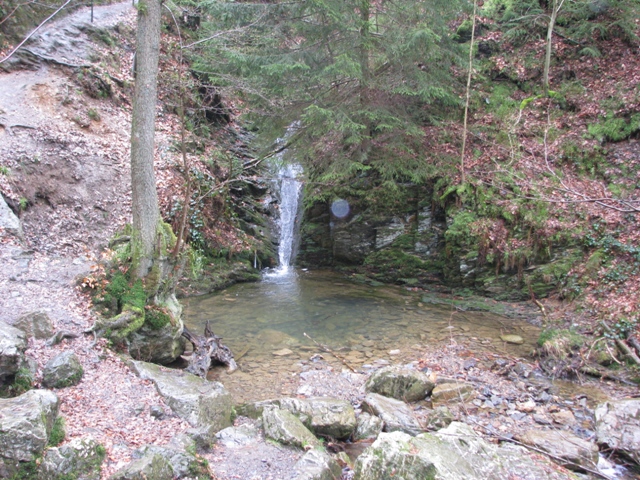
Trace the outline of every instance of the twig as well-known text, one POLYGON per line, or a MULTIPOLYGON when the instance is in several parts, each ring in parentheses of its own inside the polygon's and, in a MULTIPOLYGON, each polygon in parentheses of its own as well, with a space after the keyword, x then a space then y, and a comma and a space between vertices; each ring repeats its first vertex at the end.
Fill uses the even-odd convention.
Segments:
POLYGON ((353 372, 357 374, 357 370, 356 370, 346 362, 346 360, 330 349, 330 348, 325 345, 319 343, 312 338, 311 338, 306 332, 302 334, 307 338, 311 340, 314 344, 323 350, 331 354, 339 360, 348 368, 353 372))

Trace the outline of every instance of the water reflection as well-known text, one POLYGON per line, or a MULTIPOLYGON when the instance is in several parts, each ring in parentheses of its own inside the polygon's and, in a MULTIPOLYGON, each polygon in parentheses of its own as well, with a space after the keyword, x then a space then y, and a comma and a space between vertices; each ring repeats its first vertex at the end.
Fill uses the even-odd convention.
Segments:
MULTIPOLYGON (((462 342, 477 350, 491 350, 523 357, 533 350, 539 329, 524 322, 481 312, 463 312, 421 304, 419 296, 397 287, 374 287, 354 283, 334 273, 325 271, 291 271, 267 273, 262 282, 237 285, 213 295, 188 299, 185 303, 185 322, 192 331, 201 332, 208 319, 213 329, 235 353, 242 372, 223 379, 225 385, 243 399, 257 399, 282 394, 290 394, 283 385, 292 383, 290 377, 319 349, 304 334, 338 352, 355 368, 362 368, 376 361, 400 362, 418 357, 421 349, 441 343, 462 342), (499 336, 507 333, 520 335, 524 340, 523 346, 503 343, 499 336)), ((335 363, 335 368, 341 368, 340 362, 325 353, 326 361, 335 363)), ((222 375, 220 370, 213 375, 222 375)))

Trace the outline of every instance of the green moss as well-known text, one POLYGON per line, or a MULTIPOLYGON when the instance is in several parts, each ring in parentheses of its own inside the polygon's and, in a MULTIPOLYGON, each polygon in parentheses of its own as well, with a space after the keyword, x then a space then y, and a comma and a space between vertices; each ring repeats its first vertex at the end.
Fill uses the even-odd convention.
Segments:
POLYGON ((18 470, 10 477, 9 476, 10 480, 35 480, 38 478, 38 474, 39 466, 38 459, 34 459, 28 462, 20 462, 18 470))
POLYGON ((577 351, 584 345, 585 341, 584 337, 573 330, 548 328, 541 332, 537 342, 546 354, 559 359, 564 359, 572 355, 573 351, 577 351))
POLYGON ((60 444, 64 441, 65 437, 65 423, 62 417, 58 416, 55 420, 51 429, 48 436, 48 446, 54 447, 60 444))
POLYGON ((599 123, 589 125, 588 130, 589 134, 601 142, 607 141, 616 142, 627 139, 634 134, 640 131, 640 114, 633 114, 630 118, 610 117, 602 119, 599 123))
POLYGON ((31 371, 27 368, 20 368, 13 377, 13 381, 7 384, 0 386, 0 398, 5 398, 19 396, 32 388, 33 382, 33 377, 31 371))
POLYGON ((169 313, 167 313, 165 309, 155 306, 148 306, 145 310, 144 321, 144 325, 145 325, 154 330, 159 330, 166 326, 167 324, 171 322, 171 317, 169 313))

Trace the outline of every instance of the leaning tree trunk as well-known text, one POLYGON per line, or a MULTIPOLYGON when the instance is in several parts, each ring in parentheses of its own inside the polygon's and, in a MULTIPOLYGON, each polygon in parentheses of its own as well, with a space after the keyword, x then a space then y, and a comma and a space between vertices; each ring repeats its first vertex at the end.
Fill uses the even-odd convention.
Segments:
POLYGON ((152 266, 157 242, 158 227, 160 218, 154 171, 154 142, 159 54, 160 46, 161 0, 140 0, 138 4, 138 17, 137 40, 135 59, 135 88, 133 102, 131 148, 132 212, 133 218, 132 253, 134 275, 138 278, 144 278, 149 273, 152 266))

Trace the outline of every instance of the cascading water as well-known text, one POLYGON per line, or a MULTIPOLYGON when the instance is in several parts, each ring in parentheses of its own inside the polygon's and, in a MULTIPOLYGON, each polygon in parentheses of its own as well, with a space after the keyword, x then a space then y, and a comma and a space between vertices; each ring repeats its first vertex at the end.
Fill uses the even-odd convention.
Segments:
POLYGON ((297 234, 298 232, 297 223, 302 187, 302 182, 298 179, 302 172, 302 167, 297 164, 289 164, 281 166, 278 172, 277 181, 279 201, 279 243, 278 247, 279 265, 274 274, 286 274, 289 270, 295 258, 297 234))

